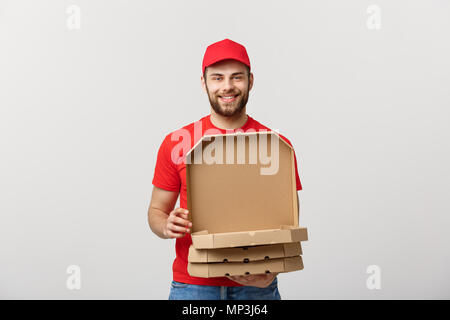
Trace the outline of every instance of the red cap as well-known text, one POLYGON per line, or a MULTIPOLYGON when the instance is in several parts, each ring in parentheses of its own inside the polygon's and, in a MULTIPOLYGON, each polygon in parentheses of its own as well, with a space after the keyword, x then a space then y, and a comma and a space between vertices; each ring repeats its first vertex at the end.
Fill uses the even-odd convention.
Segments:
POLYGON ((242 62, 250 68, 250 61, 246 50, 244 46, 240 44, 229 39, 224 39, 224 40, 214 43, 208 46, 204 55, 203 60, 202 67, 202 71, 204 74, 205 68, 219 61, 227 59, 233 59, 242 62))

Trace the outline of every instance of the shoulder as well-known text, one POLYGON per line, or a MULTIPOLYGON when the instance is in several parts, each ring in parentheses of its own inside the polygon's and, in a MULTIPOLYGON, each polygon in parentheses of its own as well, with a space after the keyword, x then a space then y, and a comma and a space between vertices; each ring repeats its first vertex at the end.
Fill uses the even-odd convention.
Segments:
POLYGON ((280 133, 279 132, 278 130, 273 130, 267 126, 252 118, 252 121, 254 121, 255 127, 259 130, 265 130, 274 132, 278 135, 287 143, 292 147, 292 144, 289 139, 280 133))
POLYGON ((201 127, 205 118, 205 117, 202 118, 196 121, 185 125, 170 132, 164 137, 163 144, 172 145, 179 143, 181 140, 185 142, 189 142, 188 141, 193 139, 194 133, 197 129, 201 131, 201 127), (195 128, 198 127, 200 128, 195 128))
POLYGON ((292 144, 288 138, 287 138, 283 135, 279 133, 277 134, 288 144, 292 147, 293 147, 292 144))

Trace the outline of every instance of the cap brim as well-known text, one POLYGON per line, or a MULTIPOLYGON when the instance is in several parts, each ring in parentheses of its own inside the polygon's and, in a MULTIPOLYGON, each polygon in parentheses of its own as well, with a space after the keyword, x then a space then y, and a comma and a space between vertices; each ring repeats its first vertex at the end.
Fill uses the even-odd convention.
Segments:
POLYGON ((246 62, 241 59, 234 57, 230 56, 226 56, 218 59, 214 60, 204 67, 205 69, 216 63, 221 61, 230 59, 238 61, 242 63, 250 68, 246 63, 246 62))

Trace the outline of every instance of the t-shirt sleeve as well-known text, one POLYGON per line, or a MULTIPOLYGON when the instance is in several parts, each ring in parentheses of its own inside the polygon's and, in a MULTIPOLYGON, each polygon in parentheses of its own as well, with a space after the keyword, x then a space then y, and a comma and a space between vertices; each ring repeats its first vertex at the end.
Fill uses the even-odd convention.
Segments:
POLYGON ((296 187, 297 191, 300 190, 302 190, 302 187, 298 172, 297 163, 296 155, 295 154, 295 150, 294 152, 294 158, 295 166, 296 182, 296 187))
MULTIPOLYGON (((295 171, 296 185, 296 189, 297 191, 302 190, 302 185, 299 177, 297 161, 296 155, 294 149, 294 155, 295 171)), ((279 134, 282 139, 283 139, 293 148, 292 144, 289 139, 288 139, 284 136, 281 134, 279 134)))
POLYGON ((158 151, 154 174, 152 184, 157 187, 163 189, 170 191, 180 191, 181 181, 178 171, 177 166, 171 159, 171 145, 170 134, 165 137, 158 151))

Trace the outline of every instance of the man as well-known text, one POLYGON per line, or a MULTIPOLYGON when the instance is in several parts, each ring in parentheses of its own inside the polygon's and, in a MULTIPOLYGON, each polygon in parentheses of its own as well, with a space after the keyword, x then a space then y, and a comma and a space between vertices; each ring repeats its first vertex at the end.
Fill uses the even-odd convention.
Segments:
MULTIPOLYGON (((201 82, 203 89, 208 96, 211 107, 211 114, 202 118, 198 121, 185 126, 167 135, 159 148, 153 181, 154 186, 148 214, 148 219, 151 230, 162 239, 176 239, 176 256, 173 266, 173 279, 169 299, 281 299, 278 290, 276 273, 256 275, 207 278, 193 277, 187 273, 187 260, 189 247, 192 243, 190 232, 193 226, 188 219, 186 192, 186 168, 184 158, 187 152, 204 134, 223 133, 229 133, 238 130, 245 131, 249 129, 257 130, 271 130, 246 114, 246 106, 254 78, 250 70, 250 62, 245 47, 229 39, 224 39, 207 47, 203 60, 201 82), (180 148, 180 137, 190 140, 189 148, 180 148), (174 208, 179 194, 180 196, 180 208, 174 208)), ((295 166, 297 190, 302 189, 297 169, 296 157, 295 166)), ((284 139, 291 145, 290 141, 280 135, 284 139)))

